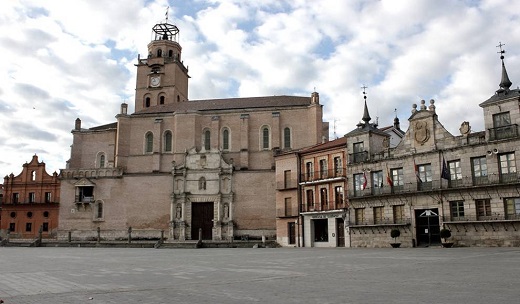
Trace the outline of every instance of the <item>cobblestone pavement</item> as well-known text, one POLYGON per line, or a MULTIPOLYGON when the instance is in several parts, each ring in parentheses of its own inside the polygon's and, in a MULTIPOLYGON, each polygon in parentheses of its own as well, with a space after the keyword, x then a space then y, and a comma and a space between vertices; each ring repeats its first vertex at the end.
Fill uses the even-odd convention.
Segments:
POLYGON ((342 248, 212 249, 137 249, 93 248, 0 248, 0 299, 6 303, 260 303, 517 303, 520 296, 520 248, 456 248, 348 249, 342 248))

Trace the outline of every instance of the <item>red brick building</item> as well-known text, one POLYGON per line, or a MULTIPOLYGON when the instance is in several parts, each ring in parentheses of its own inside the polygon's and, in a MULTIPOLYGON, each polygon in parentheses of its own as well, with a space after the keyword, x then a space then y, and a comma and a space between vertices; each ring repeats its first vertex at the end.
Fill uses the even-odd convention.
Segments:
POLYGON ((54 235, 58 226, 58 218, 60 195, 60 182, 56 171, 50 176, 46 171, 44 162, 38 162, 38 158, 35 154, 30 163, 25 163, 21 173, 15 177, 12 173, 8 176, 4 176, 3 191, 3 197, 2 208, 0 212, 0 236, 5 237, 9 231, 10 236, 16 238, 30 238, 38 236, 39 230, 41 226, 43 237, 49 237, 54 235))

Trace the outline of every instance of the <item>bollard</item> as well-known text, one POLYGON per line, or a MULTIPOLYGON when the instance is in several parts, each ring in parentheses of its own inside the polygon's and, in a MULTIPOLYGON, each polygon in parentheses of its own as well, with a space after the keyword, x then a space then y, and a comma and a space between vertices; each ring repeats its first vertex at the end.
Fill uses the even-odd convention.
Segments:
POLYGON ((43 229, 43 225, 41 225, 38 231, 38 246, 40 246, 42 242, 42 235, 43 229))
POLYGON ((72 240, 72 232, 70 231, 68 231, 68 242, 70 243, 72 240))
POLYGON ((161 230, 161 235, 160 240, 161 244, 164 239, 164 230, 161 230))
POLYGON ((265 245, 266 239, 266 238, 263 234, 262 236, 262 244, 265 245))
POLYGON ((201 242, 202 242, 202 228, 199 228, 199 234, 198 241, 201 242))
POLYGON ((132 236, 131 238, 132 228, 130 227, 128 227, 128 244, 132 243, 131 242, 132 236))
POLYGON ((100 243, 101 238, 100 235, 100 227, 97 227, 97 243, 100 243))

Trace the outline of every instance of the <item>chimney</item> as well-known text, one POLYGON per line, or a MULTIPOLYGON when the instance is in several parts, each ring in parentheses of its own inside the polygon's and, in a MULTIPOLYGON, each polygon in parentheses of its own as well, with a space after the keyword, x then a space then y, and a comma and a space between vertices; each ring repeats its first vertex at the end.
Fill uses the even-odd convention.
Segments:
POLYGON ((78 117, 75 121, 75 130, 80 131, 81 129, 81 121, 78 117))

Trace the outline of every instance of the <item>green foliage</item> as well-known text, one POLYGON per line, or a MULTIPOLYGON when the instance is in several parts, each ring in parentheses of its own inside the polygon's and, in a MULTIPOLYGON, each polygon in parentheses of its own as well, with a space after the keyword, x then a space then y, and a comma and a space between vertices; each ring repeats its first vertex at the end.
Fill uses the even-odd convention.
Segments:
POLYGON ((440 236, 446 243, 446 239, 450 238, 451 236, 451 231, 448 229, 443 228, 443 229, 440 230, 440 236))
POLYGON ((394 230, 393 228, 390 232, 391 237, 394 238, 394 242, 396 242, 396 238, 400 236, 400 234, 401 234, 399 229, 394 228, 394 230))

